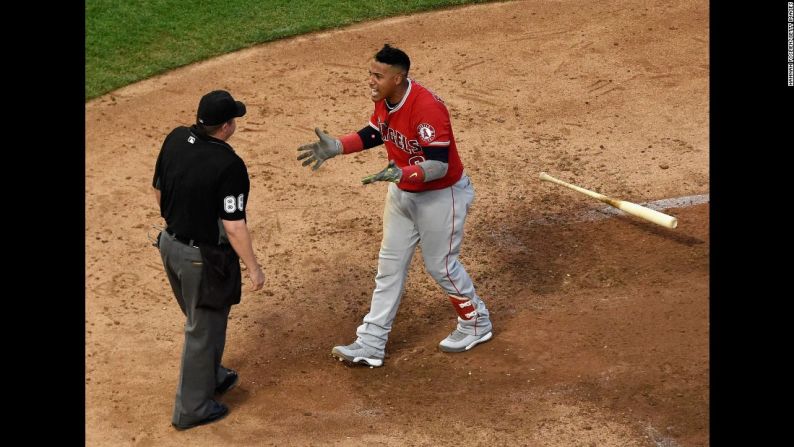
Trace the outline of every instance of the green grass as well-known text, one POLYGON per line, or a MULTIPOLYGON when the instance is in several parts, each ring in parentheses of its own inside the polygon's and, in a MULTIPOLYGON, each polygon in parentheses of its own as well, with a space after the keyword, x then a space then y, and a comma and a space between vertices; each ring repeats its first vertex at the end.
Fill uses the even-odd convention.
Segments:
POLYGON ((366 20, 455 5, 474 3, 484 3, 489 0, 409 0, 403 1, 367 0, 263 0, 85 0, 86 38, 85 99, 90 99, 129 84, 180 66, 268 41, 324 29, 335 28, 366 20))

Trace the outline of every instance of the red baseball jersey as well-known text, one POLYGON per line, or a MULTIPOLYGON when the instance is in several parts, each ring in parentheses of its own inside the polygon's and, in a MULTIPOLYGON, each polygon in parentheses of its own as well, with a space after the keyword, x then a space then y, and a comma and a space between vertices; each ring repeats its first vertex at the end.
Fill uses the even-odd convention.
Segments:
POLYGON ((448 147, 448 170, 445 177, 421 184, 396 183, 398 187, 404 190, 414 192, 439 189, 453 185, 461 178, 463 167, 458 154, 448 111, 442 100, 433 93, 416 82, 409 78, 407 91, 402 100, 394 109, 388 110, 384 99, 375 103, 375 110, 370 119, 370 126, 379 131, 386 147, 389 160, 395 162, 396 166, 402 168, 409 165, 418 164, 426 159, 422 147, 448 147))

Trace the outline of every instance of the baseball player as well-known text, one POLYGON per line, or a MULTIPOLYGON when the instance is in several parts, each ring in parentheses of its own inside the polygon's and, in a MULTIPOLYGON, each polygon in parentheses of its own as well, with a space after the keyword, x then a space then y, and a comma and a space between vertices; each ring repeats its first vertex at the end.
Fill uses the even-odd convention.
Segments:
POLYGON ((370 310, 357 330, 357 339, 351 345, 334 347, 331 354, 341 360, 378 367, 383 364, 386 343, 400 302, 408 269, 417 244, 421 244, 425 266, 447 295, 457 315, 457 327, 438 345, 443 352, 464 352, 492 338, 492 324, 485 304, 476 293, 471 279, 458 259, 466 216, 475 194, 471 181, 465 173, 458 154, 447 108, 440 98, 408 76, 411 59, 401 50, 387 44, 374 55, 369 68, 370 97, 376 105, 368 125, 357 132, 334 138, 315 128, 319 141, 298 147, 303 166, 316 162, 311 169, 316 170, 328 159, 341 154, 348 154, 385 144, 390 163, 384 170, 361 179, 364 185, 379 181, 389 182, 383 217, 383 235, 370 310))

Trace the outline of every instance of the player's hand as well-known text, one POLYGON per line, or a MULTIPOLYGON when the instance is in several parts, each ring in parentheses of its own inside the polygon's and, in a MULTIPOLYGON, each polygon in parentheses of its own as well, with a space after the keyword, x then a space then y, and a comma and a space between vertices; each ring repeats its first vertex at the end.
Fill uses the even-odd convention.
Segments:
POLYGON ((361 180, 364 185, 371 183, 378 181, 385 181, 397 183, 401 179, 402 175, 402 171, 400 168, 396 167, 394 161, 389 161, 388 166, 381 171, 375 174, 370 175, 365 177, 361 180))
POLYGON ((341 141, 326 134, 318 128, 315 128, 315 132, 319 138, 319 141, 313 143, 302 145, 297 150, 301 152, 296 159, 300 160, 305 159, 301 166, 306 166, 315 161, 317 162, 312 166, 312 170, 317 170, 323 164, 325 160, 332 158, 342 152, 341 141))

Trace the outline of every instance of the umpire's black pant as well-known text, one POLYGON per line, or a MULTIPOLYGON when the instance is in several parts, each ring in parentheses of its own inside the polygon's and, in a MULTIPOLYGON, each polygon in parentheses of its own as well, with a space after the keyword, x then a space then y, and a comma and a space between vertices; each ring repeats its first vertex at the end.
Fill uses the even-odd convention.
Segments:
POLYGON ((160 238, 160 251, 166 273, 177 301, 186 318, 185 329, 185 342, 183 347, 179 379, 177 388, 172 423, 180 425, 192 424, 209 416, 216 407, 213 397, 215 388, 226 377, 226 371, 221 362, 225 346, 227 323, 230 306, 217 310, 196 306, 201 278, 202 258, 199 248, 182 243, 164 231, 160 238))

